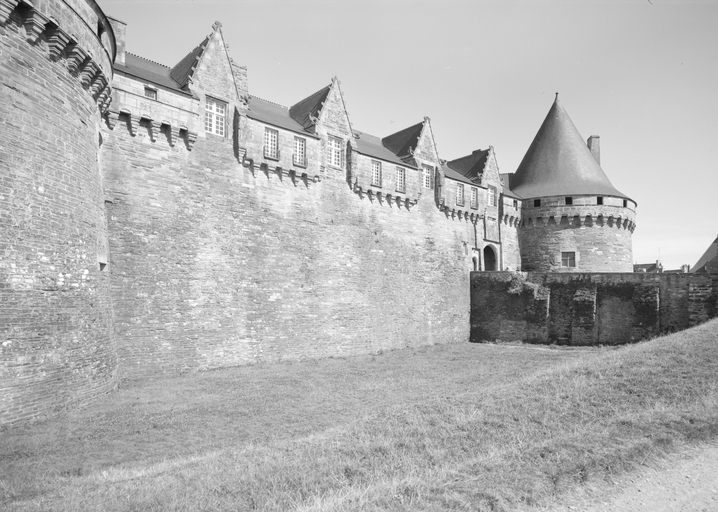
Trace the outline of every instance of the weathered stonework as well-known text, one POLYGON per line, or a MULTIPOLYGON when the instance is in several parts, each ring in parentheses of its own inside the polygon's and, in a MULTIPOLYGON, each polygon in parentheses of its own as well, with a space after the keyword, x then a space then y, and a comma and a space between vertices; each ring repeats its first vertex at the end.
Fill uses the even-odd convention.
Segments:
POLYGON ((688 328, 718 316, 718 277, 709 274, 623 273, 475 273, 471 277, 471 341, 523 341, 569 345, 619 344, 634 342, 662 334, 688 328))

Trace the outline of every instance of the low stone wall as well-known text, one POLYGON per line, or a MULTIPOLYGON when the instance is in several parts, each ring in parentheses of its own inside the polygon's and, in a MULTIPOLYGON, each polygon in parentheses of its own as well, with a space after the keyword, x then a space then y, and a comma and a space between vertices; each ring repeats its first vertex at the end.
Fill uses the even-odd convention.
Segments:
POLYGON ((519 341, 570 345, 621 344, 635 342, 653 336, 685 329, 717 316, 718 276, 694 274, 590 273, 559 274, 552 273, 472 272, 471 277, 471 341, 519 341))

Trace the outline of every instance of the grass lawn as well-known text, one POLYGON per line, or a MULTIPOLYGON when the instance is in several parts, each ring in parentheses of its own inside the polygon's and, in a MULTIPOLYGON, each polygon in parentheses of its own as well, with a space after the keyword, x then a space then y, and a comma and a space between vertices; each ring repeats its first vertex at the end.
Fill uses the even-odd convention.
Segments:
POLYGON ((550 503, 577 486, 624 472, 650 457, 690 444, 714 439, 718 433, 718 320, 681 333, 620 349, 560 349, 513 345, 441 345, 368 356, 227 369, 149 382, 130 382, 104 403, 39 425, 0 432, 0 508, 15 510, 407 510, 508 510, 550 503))

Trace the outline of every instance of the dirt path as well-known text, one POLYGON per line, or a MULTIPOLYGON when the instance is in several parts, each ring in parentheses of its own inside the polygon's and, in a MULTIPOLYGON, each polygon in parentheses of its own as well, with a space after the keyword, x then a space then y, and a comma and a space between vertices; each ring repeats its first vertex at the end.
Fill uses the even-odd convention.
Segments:
POLYGON ((558 512, 606 512, 610 511, 631 512, 718 512, 718 446, 712 445, 683 452, 661 461, 656 462, 642 470, 617 480, 614 485, 587 491, 582 497, 574 497, 558 508, 546 509, 558 512))

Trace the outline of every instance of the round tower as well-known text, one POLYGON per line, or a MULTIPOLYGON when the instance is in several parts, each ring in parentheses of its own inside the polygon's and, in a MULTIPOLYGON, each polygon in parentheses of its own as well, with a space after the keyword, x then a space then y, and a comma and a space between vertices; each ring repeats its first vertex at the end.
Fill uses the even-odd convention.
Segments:
POLYGON ((523 270, 543 272, 633 272, 632 233, 635 228, 636 202, 613 187, 600 165, 599 138, 592 135, 586 144, 557 98, 512 179, 509 188, 523 199, 522 220, 518 235, 523 270))
POLYGON ((86 403, 116 387, 116 350, 112 336, 112 316, 109 292, 107 234, 99 155, 101 114, 109 102, 115 43, 111 25, 94 0, 66 0, 59 2, 44 0, 0 0, 0 177, 0 426, 52 415, 66 408, 86 403))

